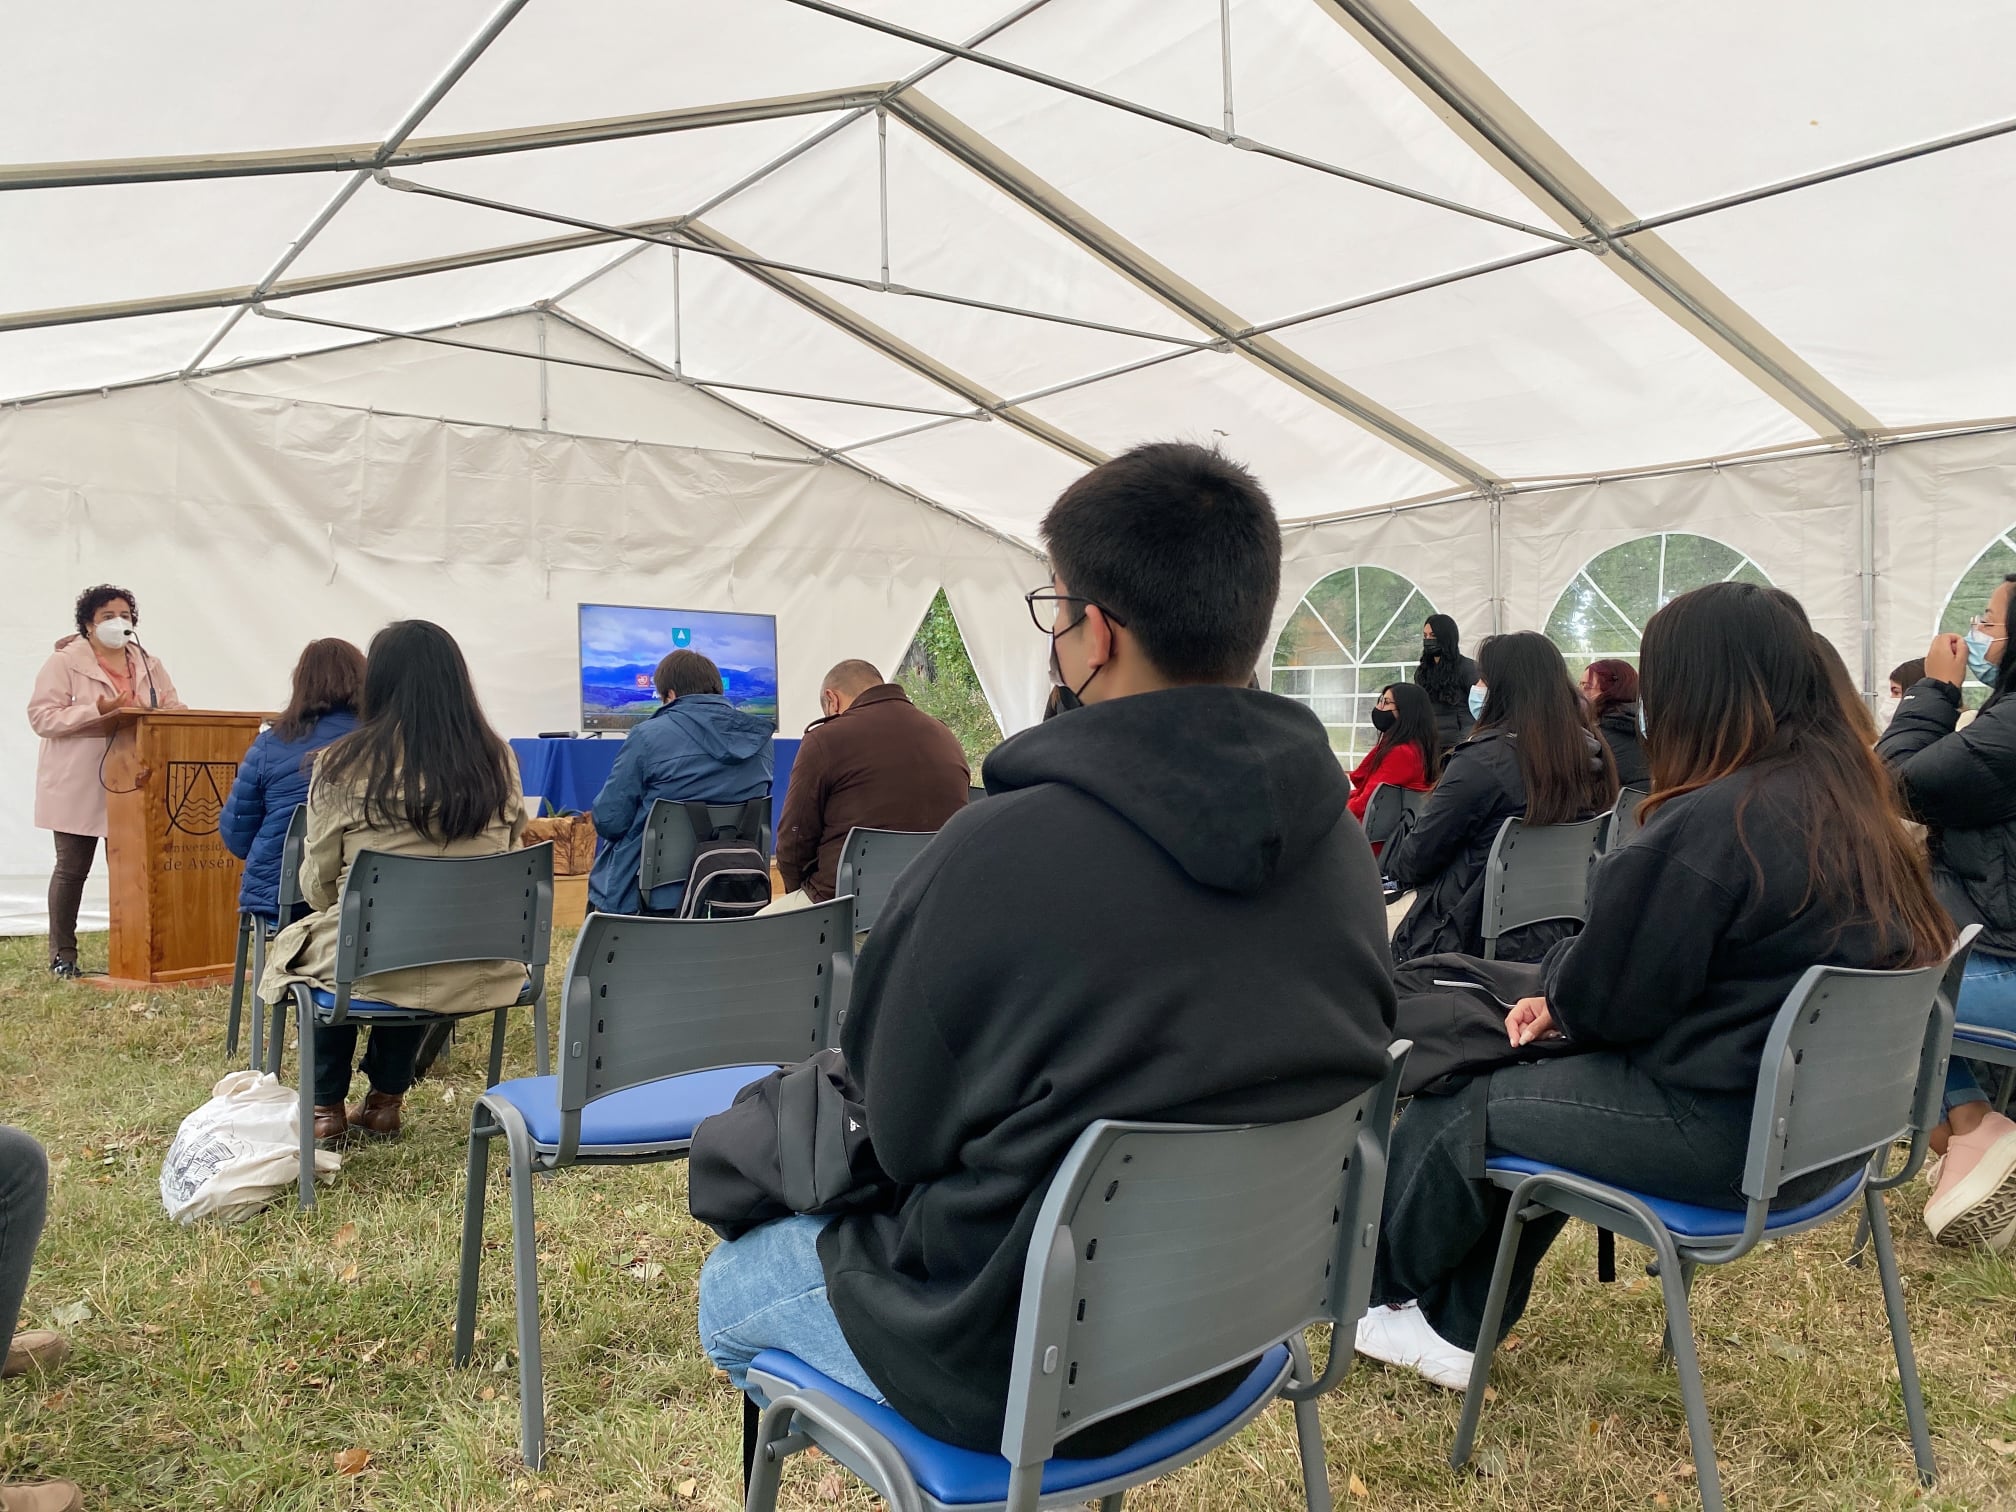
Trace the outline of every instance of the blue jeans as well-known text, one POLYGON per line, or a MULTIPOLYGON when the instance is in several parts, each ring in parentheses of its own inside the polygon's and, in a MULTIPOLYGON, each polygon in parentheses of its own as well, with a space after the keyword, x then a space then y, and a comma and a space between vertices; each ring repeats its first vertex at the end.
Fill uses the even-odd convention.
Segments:
POLYGON ((844 1336, 828 1299, 825 1274, 817 1253, 816 1240, 831 1218, 794 1216, 760 1226, 735 1240, 722 1242, 708 1256, 701 1274, 697 1316, 702 1347, 738 1390, 746 1390, 746 1372, 753 1358, 767 1348, 788 1352, 837 1382, 879 1403, 885 1399, 858 1362, 844 1336))
MULTIPOLYGON (((2016 1033, 2016 958, 1987 954, 1977 949, 1968 960, 1956 1008, 1958 1022, 2016 1033)), ((1959 1105, 1988 1099, 1959 1052, 1950 1061, 1943 1105, 1947 1114, 1959 1105)))

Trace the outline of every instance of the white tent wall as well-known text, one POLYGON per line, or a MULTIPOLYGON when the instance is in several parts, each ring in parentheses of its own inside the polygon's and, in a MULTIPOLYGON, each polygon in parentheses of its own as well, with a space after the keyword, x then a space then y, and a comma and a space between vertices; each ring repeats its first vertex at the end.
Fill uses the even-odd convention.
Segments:
MULTIPOLYGON (((0 411, 0 546, 11 566, 12 589, 0 610, 0 681, 23 704, 35 673, 69 623, 74 594, 88 582, 119 581, 139 595, 146 638, 195 707, 274 709, 284 698, 291 661, 308 638, 339 634, 363 644, 387 620, 415 615, 441 621, 463 644, 492 723, 513 736, 576 725, 576 603, 585 601, 666 604, 772 613, 779 617, 781 728, 791 734, 817 716, 817 680, 837 657, 856 654, 893 668, 939 587, 946 587, 981 679, 1006 729, 1032 722, 1041 707, 1042 659, 1019 596, 1042 572, 1034 555, 845 466, 475 424, 172 383, 0 411)), ((0 785, 16 797, 0 814, 0 930, 41 930, 50 842, 30 824, 37 741, 19 718, 0 722, 0 785)), ((103 865, 85 925, 103 925, 103 865)))
POLYGON ((1435 506, 1372 514, 1318 524, 1285 528, 1281 595, 1263 664, 1262 683, 1275 640, 1305 593, 1329 574, 1352 567, 1378 566, 1409 578, 1439 611, 1455 617, 1471 649, 1491 627, 1489 504, 1486 500, 1466 498, 1435 506))
MULTIPOLYGON (((2016 525, 2016 432, 1949 437, 1888 447, 1879 454, 1876 472, 1877 541, 1880 567, 1877 589, 1879 637, 1878 676, 1905 660, 1923 655, 1958 580, 1998 535, 2016 525)), ((1965 606, 1970 613, 1986 606, 1976 603, 1965 606)))

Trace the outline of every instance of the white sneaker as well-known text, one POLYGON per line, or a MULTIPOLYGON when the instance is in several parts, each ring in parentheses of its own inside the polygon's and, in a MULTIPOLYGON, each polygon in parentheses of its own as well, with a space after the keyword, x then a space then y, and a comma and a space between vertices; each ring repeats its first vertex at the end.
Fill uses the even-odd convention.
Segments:
POLYGON ((1397 1306, 1373 1306, 1356 1324, 1356 1351, 1385 1363, 1412 1369, 1433 1384, 1460 1392, 1468 1387, 1475 1355, 1440 1338, 1413 1301, 1397 1306))

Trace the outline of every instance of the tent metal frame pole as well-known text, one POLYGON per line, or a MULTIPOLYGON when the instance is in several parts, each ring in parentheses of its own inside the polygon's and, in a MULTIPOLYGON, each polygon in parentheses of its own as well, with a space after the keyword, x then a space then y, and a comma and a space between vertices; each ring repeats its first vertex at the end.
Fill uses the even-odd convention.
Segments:
POLYGON ((539 359, 538 380, 540 427, 542 431, 550 431, 549 372, 547 346, 546 316, 544 311, 535 311, 535 318, 539 359))
POLYGON ((1232 35, 1231 0, 1220 0, 1219 9, 1223 111, 1223 130, 1228 138, 1235 137, 1234 88, 1234 73, 1232 35))
POLYGON ((356 170, 297 238, 285 250, 252 291, 251 301, 233 309, 182 370, 184 375, 196 370, 237 325, 249 304, 263 299, 291 266, 356 193, 374 172, 382 167, 518 15, 530 0, 503 0, 477 33, 466 43, 380 145, 370 166, 356 170))
POLYGON ((1498 486, 1485 490, 1489 503, 1489 572, 1491 601, 1490 616, 1493 634, 1502 633, 1505 627, 1505 605, 1503 591, 1503 548, 1502 525, 1504 490, 1498 486))
MULTIPOLYGON (((381 171, 376 177, 379 185, 399 192, 415 194, 662 247, 685 250, 751 268, 759 268, 881 293, 942 303, 1190 349, 1209 347, 1210 342, 1128 327, 894 283, 888 281, 886 191, 883 206, 883 277, 879 279, 790 263, 746 253, 727 252, 691 238, 692 228, 700 224, 694 217, 682 217, 675 229, 663 230, 618 226, 414 182, 381 171)), ((554 295, 556 304, 569 296, 554 295)))
POLYGON ((1872 443, 1858 447, 1858 479, 1859 571, 1861 634, 1861 676, 1863 697, 1873 712, 1876 706, 1876 580, 1877 566, 1876 465, 1877 449, 1872 443))
POLYGON ((790 4, 924 47, 1183 132, 1291 164, 1544 240, 1589 249, 1586 243, 1574 237, 1356 171, 1149 107, 1016 63, 823 0, 785 0, 790 4))
POLYGON ((890 231, 889 226, 890 213, 888 171, 888 116, 886 107, 877 108, 878 206, 881 287, 885 292, 891 289, 890 231))
MULTIPOLYGON (((864 117, 869 109, 886 105, 903 92, 955 60, 942 53, 894 83, 878 91, 875 100, 856 107, 809 138, 788 149, 676 220, 675 225, 698 219, 746 191, 864 117)), ((1048 4, 1051 0, 1026 0, 1018 7, 969 38, 965 46, 974 46, 993 38, 1048 4)), ((643 247, 632 247, 551 297, 555 303, 568 299, 599 278, 641 254, 643 247)))

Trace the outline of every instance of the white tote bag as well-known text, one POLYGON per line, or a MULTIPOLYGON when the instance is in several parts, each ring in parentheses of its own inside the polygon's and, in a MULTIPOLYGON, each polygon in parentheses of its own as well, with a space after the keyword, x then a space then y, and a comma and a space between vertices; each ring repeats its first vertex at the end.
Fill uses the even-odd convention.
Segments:
MULTIPOLYGON (((186 1225, 201 1217, 215 1217, 227 1223, 243 1221, 296 1183, 299 1167, 299 1114, 297 1094, 271 1074, 244 1070, 228 1074, 214 1085, 212 1098, 183 1121, 165 1159, 160 1180, 161 1196, 168 1214, 186 1225)), ((318 1178, 339 1170, 341 1158, 333 1151, 318 1150, 314 1158, 318 1178)))

